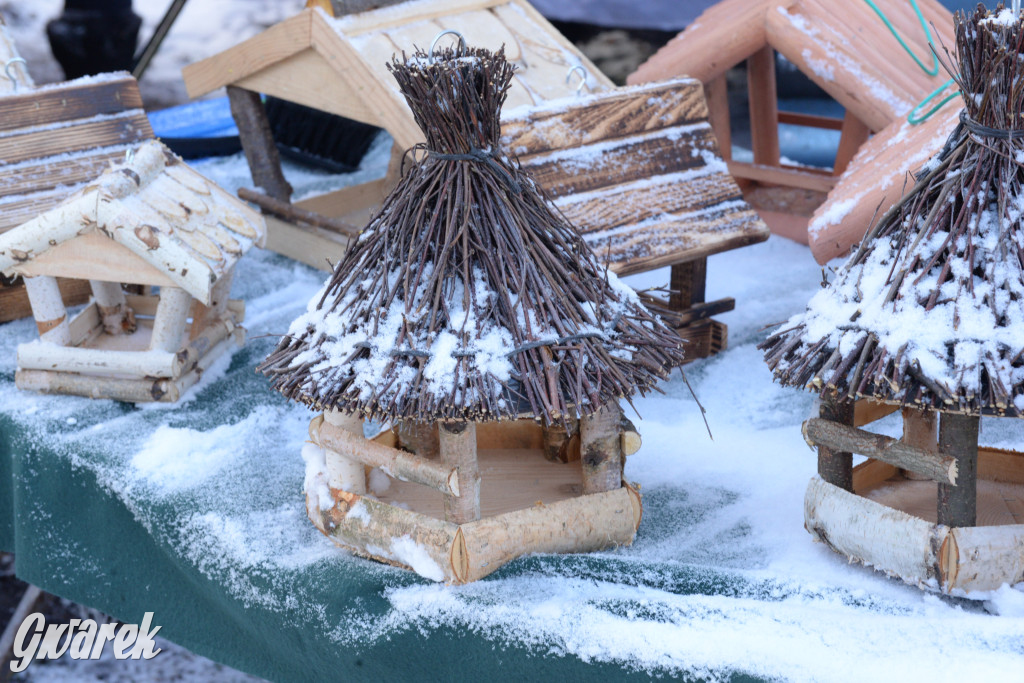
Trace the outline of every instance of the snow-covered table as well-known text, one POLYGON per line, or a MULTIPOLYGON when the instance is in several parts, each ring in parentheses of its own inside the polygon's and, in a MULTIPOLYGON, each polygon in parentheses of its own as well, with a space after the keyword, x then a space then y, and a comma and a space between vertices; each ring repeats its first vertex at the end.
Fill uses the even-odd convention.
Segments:
MULTIPOLYGON (((48 590, 136 623, 150 610, 163 635, 205 656, 273 680, 545 678, 646 678, 649 672, 711 677, 739 673, 761 678, 844 680, 1007 679, 1024 666, 1024 594, 1007 586, 976 601, 941 599, 853 565, 813 542, 803 528, 803 492, 815 469, 815 457, 802 441, 799 425, 811 410, 812 396, 775 387, 755 345, 766 333, 761 329, 800 310, 819 285, 820 272, 807 249, 776 238, 726 255, 708 281, 709 292, 728 287, 742 304, 723 318, 731 327, 731 347, 721 355, 686 366, 690 379, 707 410, 713 442, 680 378, 663 385, 665 393, 637 401, 644 447, 628 461, 626 475, 643 486, 644 519, 633 547, 589 555, 523 557, 481 582, 453 589, 340 551, 311 527, 303 509, 301 451, 311 413, 273 394, 253 369, 320 285, 324 275, 268 252, 251 254, 241 261, 233 295, 247 300, 248 344, 213 368, 180 406, 149 407, 19 392, 13 388, 14 347, 36 335, 30 319, 0 326, 0 548, 16 552, 18 575, 48 590)), ((1015 424, 985 423, 985 441, 994 445, 1022 446, 1015 424)), ((667 270, 630 278, 635 287, 665 283, 667 270)), ((225 184, 240 163, 202 168, 225 184)))

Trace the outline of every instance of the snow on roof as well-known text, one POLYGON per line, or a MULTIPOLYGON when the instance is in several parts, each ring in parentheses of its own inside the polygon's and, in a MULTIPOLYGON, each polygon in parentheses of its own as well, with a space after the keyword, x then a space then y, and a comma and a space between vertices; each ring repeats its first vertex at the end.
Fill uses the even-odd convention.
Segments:
POLYGON ((544 200, 533 181, 505 157, 497 152, 501 101, 512 75, 511 65, 501 56, 472 48, 479 61, 458 61, 450 51, 433 63, 415 60, 394 66, 395 75, 427 137, 428 155, 408 171, 321 290, 261 368, 284 395, 320 409, 332 408, 377 418, 431 421, 442 419, 485 421, 531 415, 550 423, 571 415, 590 414, 607 402, 648 390, 682 360, 681 339, 648 313, 635 292, 602 267, 573 226, 544 200))
POLYGON ((95 231, 122 245, 145 262, 161 272, 196 299, 210 304, 213 285, 230 270, 241 256, 254 245, 262 246, 265 238, 265 225, 260 215, 191 169, 159 142, 149 141, 138 148, 131 159, 106 171, 94 182, 86 186, 55 208, 0 236, 0 271, 17 273, 20 264, 32 261, 36 256, 62 243, 95 231))
MULTIPOLYGON (((965 123, 955 129, 942 151, 926 165, 914 188, 879 222, 850 260, 837 272, 834 281, 812 298, 805 312, 796 316, 763 343, 766 359, 781 383, 861 396, 971 414, 1024 415, 1024 192, 1020 192, 1024 153, 1020 141, 973 129, 965 123)), ((984 92, 984 97, 965 95, 965 117, 998 132, 1013 126, 1023 105, 1016 93, 1016 60, 1003 59, 993 45, 1019 44, 1024 35, 1024 25, 991 20, 984 7, 970 17, 957 16, 957 41, 962 93, 984 92)))

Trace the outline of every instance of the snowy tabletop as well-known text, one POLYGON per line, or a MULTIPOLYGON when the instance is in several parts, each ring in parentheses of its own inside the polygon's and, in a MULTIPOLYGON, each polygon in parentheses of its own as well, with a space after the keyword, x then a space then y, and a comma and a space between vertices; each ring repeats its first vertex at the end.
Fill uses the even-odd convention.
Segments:
MULTIPOLYGON (((644 518, 632 547, 587 555, 526 557, 475 584, 452 588, 342 552, 312 527, 304 512, 302 447, 311 413, 272 392, 254 369, 321 285, 325 275, 269 252, 254 250, 241 261, 232 294, 247 301, 248 344, 216 365, 178 406, 143 406, 19 392, 13 387, 14 348, 37 334, 30 319, 0 325, 0 474, 10 478, 12 519, 0 521, 0 539, 13 546, 22 578, 131 622, 154 610, 163 635, 201 654, 273 680, 483 678, 498 669, 507 677, 644 677, 651 673, 714 679, 740 673, 768 680, 1005 680, 1024 666, 1024 594, 1010 587, 968 600, 937 597, 852 564, 813 541, 803 528, 803 495, 817 461, 799 434, 813 396, 774 385, 756 345, 768 332, 762 328, 802 310, 822 277, 807 248, 774 237, 767 242, 714 257, 707 288, 736 295, 738 309, 721 317, 730 327, 730 346, 723 354, 688 365, 687 374, 705 408, 714 440, 709 438, 696 405, 678 374, 655 395, 636 401, 644 447, 627 461, 626 476, 642 486, 644 518)), ((1017 421, 984 422, 985 442, 1004 447, 1024 446, 1017 421)), ((247 182, 237 159, 199 166, 227 187, 247 182)), ((667 283, 667 270, 628 278, 638 288, 667 283)))

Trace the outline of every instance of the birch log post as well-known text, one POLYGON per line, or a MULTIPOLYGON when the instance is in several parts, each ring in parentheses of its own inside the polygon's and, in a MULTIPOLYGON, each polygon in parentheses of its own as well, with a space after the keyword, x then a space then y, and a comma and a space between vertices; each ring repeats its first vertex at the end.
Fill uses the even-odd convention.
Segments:
POLYGON ((580 425, 581 445, 581 459, 584 494, 588 494, 614 490, 621 487, 624 461, 620 431, 622 416, 621 409, 617 401, 611 401, 592 414, 582 416, 580 425))
POLYGON ((439 430, 441 457, 446 466, 456 470, 459 484, 459 494, 444 496, 445 520, 457 524, 462 524, 480 519, 480 489, 481 479, 477 459, 476 436, 476 425, 471 422, 445 422, 440 425, 439 430))
POLYGON ((183 343, 186 323, 191 304, 191 296, 182 288, 163 286, 160 290, 160 300, 156 311, 150 344, 150 350, 161 350, 173 353, 177 352, 183 343))
POLYGON ((938 488, 937 515, 938 523, 951 527, 972 527, 976 525, 977 511, 977 470, 978 440, 980 420, 978 416, 942 412, 939 424, 939 451, 944 455, 954 458, 957 464, 959 474, 955 485, 940 484, 938 488))
POLYGON ((136 331, 137 327, 134 313, 127 303, 125 294, 120 283, 95 280, 90 280, 90 286, 94 297, 96 301, 104 332, 110 335, 130 334, 136 331))
MULTIPOLYGON (((343 490, 353 494, 362 495, 366 493, 367 489, 366 473, 363 463, 348 457, 339 452, 340 448, 333 448, 329 446, 324 446, 328 478, 330 487, 343 490)), ((361 418, 334 410, 323 413, 324 422, 348 435, 352 435, 359 440, 364 440, 363 422, 361 418)))
MULTIPOLYGON (((937 431, 938 423, 938 413, 931 411, 923 411, 910 407, 902 408, 903 426, 903 434, 902 441, 908 445, 924 451, 938 453, 937 431)), ((900 472, 907 478, 917 480, 928 478, 923 475, 919 474, 910 469, 905 469, 900 472)))
POLYGON ((942 483, 953 484, 958 483, 958 465, 956 460, 943 453, 925 451, 909 445, 902 441, 854 427, 818 418, 811 418, 803 424, 803 433, 807 442, 835 451, 861 454, 900 468, 909 469, 922 474, 928 479, 942 483))
MULTIPOLYGON (((198 300, 193 301, 191 314, 192 322, 189 328, 189 339, 194 340, 203 335, 205 328, 217 318, 223 316, 227 309, 231 287, 234 275, 234 267, 229 271, 220 277, 211 289, 211 302, 209 306, 198 300)), ((237 321, 240 322, 244 316, 240 316, 237 321)))
POLYGON ((558 423, 543 428, 543 438, 544 454, 546 459, 553 462, 568 462, 570 458, 569 447, 573 434, 578 433, 579 421, 574 418, 566 418, 566 426, 558 423))
MULTIPOLYGON (((852 453, 847 451, 841 451, 818 444, 818 474, 827 482, 847 491, 853 492, 852 453)), ((819 406, 819 418, 843 425, 852 426, 854 421, 854 401, 831 395, 820 399, 819 406)))
POLYGON ((23 278, 41 340, 62 346, 69 345, 71 337, 70 327, 65 308, 56 278, 49 276, 23 278))

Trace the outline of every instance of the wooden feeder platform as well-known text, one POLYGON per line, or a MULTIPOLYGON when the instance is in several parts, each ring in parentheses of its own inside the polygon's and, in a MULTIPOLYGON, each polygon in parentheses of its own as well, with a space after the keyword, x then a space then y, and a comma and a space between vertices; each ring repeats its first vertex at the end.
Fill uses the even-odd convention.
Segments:
MULTIPOLYGON (((565 461, 550 456, 550 442, 541 426, 532 419, 476 425, 477 460, 479 471, 479 519, 461 523, 446 521, 445 485, 431 487, 395 470, 391 471, 406 480, 384 475, 385 463, 370 475, 369 459, 393 457, 409 460, 416 458, 397 448, 401 439, 395 431, 385 431, 370 442, 352 435, 348 455, 371 444, 368 456, 359 456, 369 477, 369 492, 360 495, 327 484, 332 454, 330 444, 337 446, 340 431, 319 416, 310 423, 311 440, 325 448, 327 472, 320 472, 324 486, 307 490, 307 512, 314 525, 338 545, 365 557, 414 570, 425 577, 455 585, 478 580, 518 557, 534 553, 587 552, 631 544, 642 517, 640 494, 627 483, 613 490, 585 494, 578 436, 567 440, 561 452, 565 461)), ((637 435, 627 429, 621 435, 624 454, 639 448, 637 435)), ((444 467, 439 459, 425 461, 440 472, 444 467)), ((453 474, 443 474, 433 478, 451 483, 453 474)))
MULTIPOLYGON (((1012 585, 1024 580, 1024 452, 974 446, 977 458, 955 457, 939 450, 942 437, 935 438, 936 416, 905 408, 903 438, 898 440, 857 429, 858 419, 834 410, 828 419, 811 419, 804 425, 805 438, 819 449, 819 476, 810 481, 805 496, 805 526, 811 534, 837 552, 911 584, 949 594, 993 590, 1005 583, 1012 585), (852 452, 862 452, 868 460, 844 472, 852 452)), ((969 440, 960 444, 945 444, 950 451, 970 447, 969 440)), ((899 409, 891 405, 871 417, 899 409)), ((954 415, 954 419, 978 419, 954 415)))

